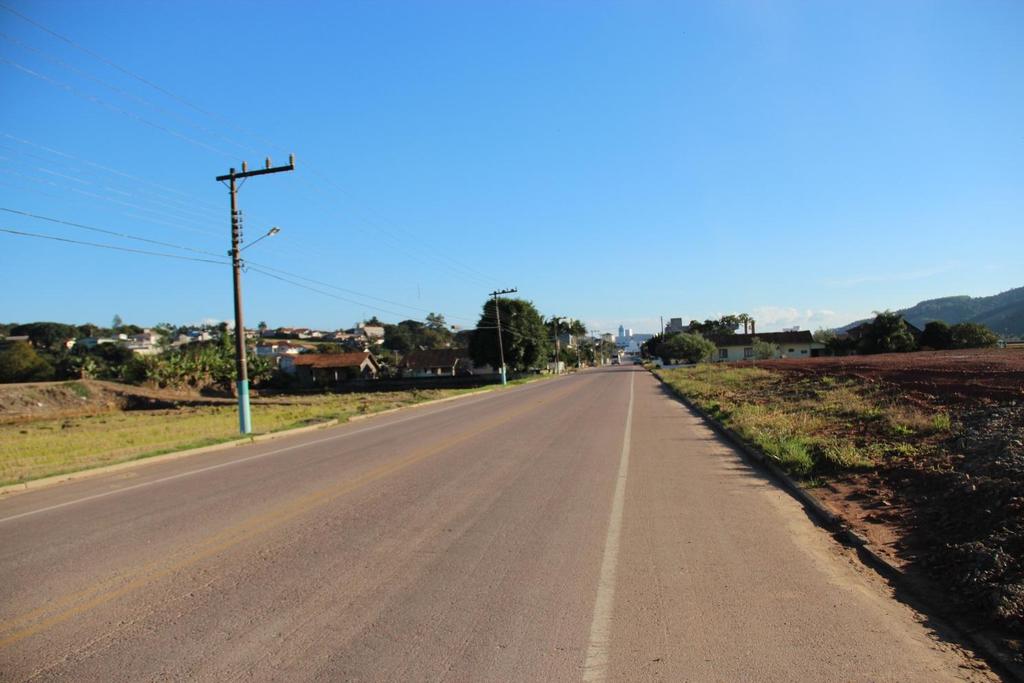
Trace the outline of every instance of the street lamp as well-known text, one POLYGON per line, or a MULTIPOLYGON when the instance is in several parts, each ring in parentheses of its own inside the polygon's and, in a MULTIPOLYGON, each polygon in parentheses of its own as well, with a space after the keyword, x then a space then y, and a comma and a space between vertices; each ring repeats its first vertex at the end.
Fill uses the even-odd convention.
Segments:
POLYGON ((280 228, 276 226, 269 228, 269 231, 252 242, 245 246, 240 249, 241 252, 254 245, 260 241, 268 237, 271 237, 281 232, 280 228))

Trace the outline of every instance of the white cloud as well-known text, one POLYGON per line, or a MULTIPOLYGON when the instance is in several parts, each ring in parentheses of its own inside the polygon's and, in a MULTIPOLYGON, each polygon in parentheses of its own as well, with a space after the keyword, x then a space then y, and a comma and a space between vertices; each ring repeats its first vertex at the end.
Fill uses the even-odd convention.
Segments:
POLYGON ((765 331, 776 331, 783 328, 796 327, 803 329, 815 329, 819 327, 831 327, 844 324, 855 319, 828 309, 800 309, 793 307, 784 307, 768 305, 755 308, 749 314, 755 319, 758 329, 765 331))

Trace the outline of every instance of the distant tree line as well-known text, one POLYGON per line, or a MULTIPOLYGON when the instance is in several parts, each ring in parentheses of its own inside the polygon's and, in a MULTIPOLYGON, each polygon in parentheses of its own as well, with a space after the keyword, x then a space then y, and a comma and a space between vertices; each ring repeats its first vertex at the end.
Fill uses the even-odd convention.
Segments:
POLYGON ((943 350, 994 347, 1000 338, 990 329, 980 323, 965 322, 949 325, 942 321, 933 321, 926 324, 924 329, 919 333, 909 326, 899 313, 884 311, 877 313, 873 321, 856 329, 857 333, 840 334, 833 330, 818 330, 815 334, 815 340, 825 345, 829 352, 835 355, 892 353, 922 350, 943 350))

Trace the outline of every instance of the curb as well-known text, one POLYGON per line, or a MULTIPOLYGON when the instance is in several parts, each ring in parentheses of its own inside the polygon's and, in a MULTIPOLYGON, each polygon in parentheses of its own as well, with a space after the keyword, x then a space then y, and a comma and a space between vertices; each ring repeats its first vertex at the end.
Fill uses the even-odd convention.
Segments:
POLYGON ((92 468, 31 480, 25 482, 0 486, 0 496, 48 487, 71 480, 81 479, 153 463, 164 462, 199 454, 217 451, 290 436, 327 428, 338 424, 337 418, 323 422, 303 427, 245 437, 235 438, 221 443, 146 457, 144 456, 114 464, 92 468))
MULTIPOLYGON (((843 519, 824 506, 817 498, 803 488, 759 449, 751 445, 737 433, 720 422, 652 371, 652 375, 678 400, 744 455, 759 464, 796 499, 800 502, 814 520, 830 532, 837 541, 855 550, 862 563, 875 571, 913 599, 920 606, 927 606, 932 613, 939 611, 931 608, 933 602, 920 593, 904 571, 873 549, 866 538, 849 527, 843 519)), ((968 644, 992 666, 996 673, 1010 680, 1024 682, 1024 667, 1014 661, 985 634, 955 625, 947 615, 941 615, 945 629, 962 642, 968 644)))

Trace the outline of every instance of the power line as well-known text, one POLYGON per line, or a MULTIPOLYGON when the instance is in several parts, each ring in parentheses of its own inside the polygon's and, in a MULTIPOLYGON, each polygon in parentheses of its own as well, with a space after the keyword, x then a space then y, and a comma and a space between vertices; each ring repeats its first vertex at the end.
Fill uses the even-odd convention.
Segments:
MULTIPOLYGON (((8 139, 23 145, 32 147, 106 172, 126 178, 136 183, 146 184, 164 192, 176 194, 186 198, 193 204, 205 205, 211 211, 219 212, 222 208, 210 201, 198 199, 185 192, 132 174, 127 172, 97 163, 91 160, 78 157, 66 151, 60 150, 25 139, 17 137, 5 132, 0 135, 8 139)), ((183 204, 182 200, 173 200, 183 204)))
MULTIPOLYGON (((236 129, 262 139, 258 134, 236 126, 232 121, 214 113, 120 65, 97 52, 81 45, 70 38, 56 31, 0 2, 0 9, 4 9, 21 19, 97 60, 211 118, 226 122, 236 129)), ((179 132, 148 120, 134 113, 107 103, 100 98, 82 94, 73 87, 41 74, 9 60, 0 60, 43 80, 47 81, 72 93, 142 122, 166 133, 220 153, 227 155, 224 151, 193 139, 179 132)), ((492 277, 456 260, 439 250, 433 249, 449 270, 463 278, 469 278, 487 286, 491 285, 492 277)), ((376 230, 389 237, 405 251, 405 240, 381 226, 381 222, 370 219, 364 214, 362 219, 372 225, 376 223, 376 230)), ((321 178, 336 191, 351 197, 344 189, 313 167, 312 172, 321 178)), ((413 252, 406 250, 414 260, 422 260, 413 252)), ((427 266, 438 267, 439 262, 425 262, 427 266)), ((271 146, 282 149, 277 143, 267 141, 271 146)), ((232 144, 238 144, 221 135, 217 135, 232 144)), ((412 238, 405 230, 400 229, 412 238)))
POLYGON ((217 257, 221 255, 206 250, 160 241, 88 225, 5 207, 0 207, 0 211, 54 223, 133 240, 202 254, 217 257))
MULTIPOLYGON (((66 188, 52 181, 37 178, 6 168, 0 168, 0 172, 19 177, 37 183, 51 186, 60 189, 66 189, 73 193, 130 208, 139 211, 165 215, 165 212, 91 192, 74 187, 66 188)), ((151 222, 194 232, 212 235, 217 234, 210 230, 181 223, 171 223, 148 217, 134 217, 151 222)))
POLYGON ((89 242, 60 237, 5 228, 0 228, 0 232, 21 236, 37 238, 73 244, 153 256, 157 256, 174 259, 215 264, 223 266, 227 262, 166 253, 149 251, 98 243, 89 242))
MULTIPOLYGON (((214 219, 215 214, 218 218, 221 212, 214 212, 210 209, 183 208, 167 202, 145 196, 140 196, 122 189, 101 184, 78 176, 65 173, 41 166, 32 166, 33 170, 84 185, 109 192, 160 207, 159 211, 163 213, 175 213, 180 220, 189 221, 208 221, 214 219)), ((0 144, 0 148, 16 154, 23 155, 47 163, 53 163, 51 160, 0 144)))
POLYGON ((177 101, 194 110, 211 118, 220 120, 245 133, 259 137, 254 133, 238 126, 225 117, 220 116, 203 108, 165 88, 122 66, 101 54, 81 45, 70 38, 17 11, 6 4, 0 3, 0 9, 4 9, 19 18, 97 60, 177 101))
MULTIPOLYGON (((194 110, 211 118, 225 122, 239 130, 262 139, 259 135, 236 126, 228 119, 197 105, 193 102, 126 68, 97 52, 85 47, 68 37, 0 2, 0 8, 4 9, 30 24, 99 61, 146 85, 194 110)), ((492 277, 458 261, 439 251, 438 256, 449 263, 451 268, 461 269, 463 277, 479 278, 478 282, 490 286, 492 277)), ((227 154, 223 151, 191 139, 178 132, 148 121, 143 118, 115 107, 118 112, 130 116, 170 134, 207 147, 222 154, 227 154)), ((312 165, 309 169, 335 190, 353 199, 349 193, 312 165)), ((392 237, 400 245, 402 240, 380 225, 381 221, 372 221, 364 214, 363 219, 371 224, 377 223, 377 230, 392 237)), ((285 148, 271 141, 266 142, 285 152, 285 148)), ((46 80, 54 80, 27 70, 33 75, 46 80)), ((72 86, 62 85, 60 87, 73 90, 72 86)), ((94 98, 99 104, 104 102, 98 98, 94 98)), ((16 64, 17 68, 27 69, 16 64)), ((219 135, 228 142, 232 141, 219 135)))
POLYGON ((106 81, 84 70, 69 64, 40 48, 28 44, 4 33, 0 32, 0 37, 24 50, 37 54, 47 61, 60 67, 80 77, 97 83, 118 94, 136 101, 160 113, 173 117, 188 126, 209 135, 220 138, 242 150, 255 152, 255 149, 244 144, 240 143, 187 119, 178 113, 154 103, 138 95, 106 81))
POLYGON ((223 150, 198 140, 166 126, 149 120, 135 113, 112 104, 96 96, 81 92, 73 86, 54 78, 38 72, 10 59, 0 57, 0 61, 22 72, 62 89, 71 94, 121 114, 146 125, 169 134, 180 139, 231 159, 233 155, 223 150))

